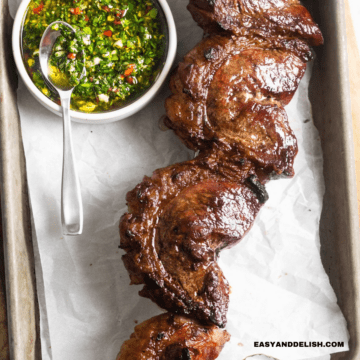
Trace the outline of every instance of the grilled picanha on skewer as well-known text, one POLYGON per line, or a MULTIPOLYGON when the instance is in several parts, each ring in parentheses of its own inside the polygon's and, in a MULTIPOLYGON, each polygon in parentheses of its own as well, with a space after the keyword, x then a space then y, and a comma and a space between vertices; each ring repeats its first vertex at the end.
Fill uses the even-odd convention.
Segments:
POLYGON ((190 0, 188 8, 194 19, 203 30, 207 33, 220 33, 227 32, 239 36, 244 35, 252 37, 255 34, 267 39, 276 38, 280 36, 285 37, 290 40, 293 39, 303 40, 311 46, 317 46, 323 44, 323 37, 319 28, 312 18, 307 9, 301 5, 299 0, 190 0))
POLYGON ((297 152, 297 144, 295 136, 290 128, 284 106, 290 102, 306 69, 307 52, 296 55, 290 49, 283 47, 281 42, 272 43, 253 35, 251 39, 244 37, 235 37, 215 35, 204 39, 183 58, 171 80, 170 85, 173 95, 167 99, 165 105, 167 113, 165 125, 172 129, 189 148, 203 151, 210 147, 215 146, 225 151, 235 152, 240 156, 250 159, 260 167, 271 173, 293 176, 293 162, 297 152))
POLYGON ((221 327, 225 326, 228 303, 229 286, 216 262, 220 249, 235 245, 251 227, 256 215, 267 198, 267 194, 256 173, 255 168, 251 162, 233 157, 228 160, 222 153, 215 150, 207 154, 202 154, 193 160, 156 170, 151 178, 147 177, 133 190, 127 196, 129 212, 122 217, 120 226, 121 246, 127 253, 123 258, 125 266, 129 272, 132 284, 146 284, 139 295, 149 298, 168 311, 193 317, 205 323, 213 323, 221 327))
MULTIPOLYGON (((151 177, 147 177, 126 195, 129 210, 120 220, 121 247, 127 253, 122 257, 133 284, 144 284, 139 294, 149 298, 172 313, 184 315, 207 326, 225 327, 228 304, 229 286, 216 261, 222 249, 235 245, 249 231, 261 207, 268 198, 264 184, 272 178, 281 175, 290 177, 294 175, 293 164, 298 149, 295 136, 289 125, 284 106, 290 102, 306 69, 306 62, 312 58, 310 47, 324 42, 321 33, 306 9, 296 0, 191 0, 188 8, 195 19, 208 35, 186 55, 171 77, 170 85, 173 95, 166 100, 166 125, 174 130, 187 147, 200 152, 195 159, 156 170, 151 177)), ((181 345, 165 358, 169 360, 184 359, 181 345)), ((152 322, 144 322, 144 342, 150 341, 152 322)), ((162 349, 159 353, 154 359, 162 359, 162 349)), ((221 348, 226 340, 218 341, 221 348)), ((198 359, 189 355, 186 359, 198 359)))
POLYGON ((135 331, 131 336, 122 346, 116 360, 213 360, 217 358, 221 351, 224 345, 231 338, 225 330, 221 330, 215 326, 206 326, 202 325, 195 320, 167 313, 152 318, 136 326, 135 331))

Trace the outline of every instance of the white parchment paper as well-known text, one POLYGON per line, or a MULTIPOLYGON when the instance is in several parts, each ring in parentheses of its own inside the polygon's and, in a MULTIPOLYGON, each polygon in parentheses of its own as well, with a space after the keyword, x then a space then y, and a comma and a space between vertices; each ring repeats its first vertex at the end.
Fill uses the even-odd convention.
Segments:
MULTIPOLYGON (((147 108, 128 119, 107 125, 95 125, 73 124, 73 137, 84 203, 84 235, 75 238, 62 236, 60 220, 60 195, 62 160, 62 119, 51 114, 32 97, 21 82, 18 94, 18 102, 21 118, 31 202, 36 235, 36 272, 41 314, 41 328, 43 360, 114 360, 122 343, 132 332, 135 324, 162 312, 152 301, 138 297, 139 286, 129 286, 129 278, 121 260, 122 251, 118 249, 119 242, 118 227, 119 217, 126 211, 125 196, 145 175, 149 175, 157 168, 192 158, 193 154, 185 148, 171 131, 163 132, 158 129, 158 120, 164 112, 164 99, 170 94, 167 85, 147 108)), ((328 360, 331 352, 348 350, 346 323, 336 303, 336 298, 321 264, 319 252, 319 224, 324 186, 322 175, 322 155, 317 131, 313 125, 307 91, 310 72, 307 73, 293 101, 287 108, 289 119, 298 139, 299 153, 295 165, 296 175, 294 179, 272 181, 267 187, 271 197, 260 213, 251 231, 241 243, 230 251, 222 251, 220 264, 232 288, 227 330, 233 335, 220 356, 220 360, 240 360, 250 355, 264 354, 283 360, 309 359, 328 360), (344 342, 344 347, 255 347, 253 343, 266 341, 325 342, 329 341, 344 342)), ((201 39, 202 33, 186 10, 186 4, 180 0, 169 0, 174 15, 179 37, 177 61, 201 39)), ((11 0, 12 14, 21 0, 11 0)))
POLYGON ((358 48, 360 48, 360 22, 358 21, 360 14, 360 4, 358 0, 348 0, 351 14, 353 22, 353 25, 356 37, 358 48))

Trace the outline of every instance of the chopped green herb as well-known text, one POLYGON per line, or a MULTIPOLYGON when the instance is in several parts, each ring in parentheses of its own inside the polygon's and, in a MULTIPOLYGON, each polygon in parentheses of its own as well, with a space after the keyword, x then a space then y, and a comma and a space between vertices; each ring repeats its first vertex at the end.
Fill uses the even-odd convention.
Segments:
POLYGON ((164 52, 165 45, 157 10, 150 0, 32 0, 29 5, 24 25, 23 50, 24 62, 28 72, 36 86, 47 96, 59 104, 59 98, 44 82, 40 73, 38 49, 42 35, 48 25, 55 21, 62 20, 68 22, 76 31, 75 35, 69 30, 62 32, 55 44, 51 59, 51 65, 66 75, 71 85, 76 86, 73 93, 71 105, 73 109, 85 112, 96 112, 118 108, 142 93, 152 84, 158 73, 159 63, 164 52), (79 83, 82 66, 79 55, 83 49, 85 53, 86 74, 79 83))

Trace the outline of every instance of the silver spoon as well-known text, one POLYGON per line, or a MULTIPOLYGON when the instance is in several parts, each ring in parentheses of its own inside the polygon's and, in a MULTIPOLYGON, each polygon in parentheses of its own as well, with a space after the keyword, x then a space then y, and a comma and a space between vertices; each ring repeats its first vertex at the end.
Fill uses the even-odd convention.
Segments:
MULTIPOLYGON (((74 87, 63 85, 55 84, 49 76, 49 61, 55 41, 61 33, 59 26, 53 26, 57 24, 65 26, 75 33, 75 29, 71 27, 67 22, 57 21, 50 24, 45 31, 40 42, 39 55, 40 67, 45 80, 49 85, 57 91, 60 97, 63 116, 63 168, 62 179, 61 202, 61 215, 63 235, 78 235, 82 233, 83 227, 83 209, 81 195, 80 186, 74 159, 71 131, 70 106, 70 99, 74 87)), ((84 67, 79 80, 86 74, 85 65, 85 56, 83 51, 82 56, 84 67)))

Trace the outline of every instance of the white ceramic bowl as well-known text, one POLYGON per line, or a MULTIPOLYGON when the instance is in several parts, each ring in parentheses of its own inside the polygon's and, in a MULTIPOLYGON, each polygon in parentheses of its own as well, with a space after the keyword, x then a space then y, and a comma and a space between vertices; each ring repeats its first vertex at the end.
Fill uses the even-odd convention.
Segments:
MULTIPOLYGON (((163 84, 171 68, 175 57, 177 44, 177 37, 175 23, 169 6, 165 0, 155 0, 159 5, 163 12, 168 33, 167 36, 167 52, 162 70, 153 84, 145 93, 135 100, 124 106, 118 109, 104 112, 94 113, 85 113, 71 110, 70 113, 72 120, 83 123, 106 123, 124 119, 136 113, 146 106, 155 96, 163 84)), ((27 72, 24 64, 21 52, 21 34, 24 17, 28 6, 31 0, 23 0, 17 11, 13 27, 12 40, 13 52, 17 68, 22 79, 31 93, 41 104, 54 113, 60 116, 62 115, 60 106, 55 103, 48 98, 35 86, 27 72)))

